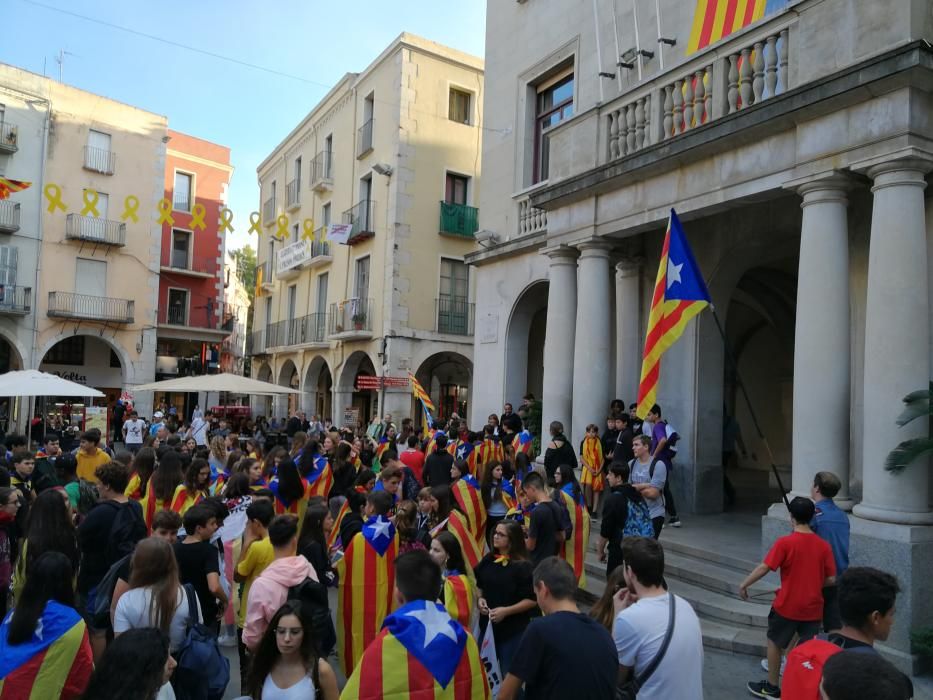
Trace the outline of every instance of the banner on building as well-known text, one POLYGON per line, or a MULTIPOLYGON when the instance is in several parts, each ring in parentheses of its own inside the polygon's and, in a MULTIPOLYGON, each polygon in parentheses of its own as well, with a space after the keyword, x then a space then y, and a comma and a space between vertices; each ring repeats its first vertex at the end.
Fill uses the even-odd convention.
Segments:
POLYGON ((347 244, 352 231, 352 224, 329 224, 327 228, 327 239, 340 244, 347 244))

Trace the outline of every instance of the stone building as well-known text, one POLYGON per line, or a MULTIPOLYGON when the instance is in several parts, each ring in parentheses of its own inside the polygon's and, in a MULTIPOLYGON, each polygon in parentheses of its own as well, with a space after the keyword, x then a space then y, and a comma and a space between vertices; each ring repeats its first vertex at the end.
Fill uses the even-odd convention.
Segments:
MULTIPOLYGON (((886 453, 902 440, 927 434, 920 421, 900 430, 895 423, 904 394, 928 386, 931 371, 929 258, 933 219, 924 189, 933 164, 930 127, 933 19, 924 0, 777 0, 741 4, 749 14, 699 16, 718 3, 521 0, 489 3, 487 13, 486 131, 480 226, 485 249, 467 257, 475 269, 477 314, 474 359, 485 379, 474 384, 471 423, 530 390, 543 399, 543 423, 561 420, 577 443, 587 422, 602 423, 611 398, 635 401, 650 297, 669 209, 678 211, 738 364, 735 372, 711 311, 703 313, 662 360, 659 403, 682 437, 673 483, 682 510, 708 514, 722 510, 722 436, 725 413, 737 416, 749 452, 741 467, 766 472, 773 458, 796 494, 808 494, 814 472, 831 469, 843 480, 842 504, 852 508, 852 560, 896 572, 905 591, 898 603, 898 623, 885 650, 903 666, 911 666, 909 629, 933 624, 929 578, 933 557, 930 469, 924 460, 897 476, 883 469, 886 453), (759 440, 737 379, 742 379, 768 442, 759 440)), ((763 520, 763 545, 787 530, 784 506, 774 506, 763 520)))

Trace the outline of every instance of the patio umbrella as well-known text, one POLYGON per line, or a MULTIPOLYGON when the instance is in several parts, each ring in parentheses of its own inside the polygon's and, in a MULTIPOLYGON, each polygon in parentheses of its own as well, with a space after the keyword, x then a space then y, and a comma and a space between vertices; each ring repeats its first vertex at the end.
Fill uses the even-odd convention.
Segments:
POLYGON ((186 377, 155 382, 134 387, 134 391, 194 392, 224 392, 234 394, 256 394, 260 395, 301 394, 299 390, 229 373, 221 373, 209 375, 186 377))
POLYGON ((10 371, 0 376, 0 396, 7 397, 23 396, 27 397, 46 396, 102 397, 106 395, 98 390, 77 383, 63 379, 53 374, 30 369, 31 370, 10 371))

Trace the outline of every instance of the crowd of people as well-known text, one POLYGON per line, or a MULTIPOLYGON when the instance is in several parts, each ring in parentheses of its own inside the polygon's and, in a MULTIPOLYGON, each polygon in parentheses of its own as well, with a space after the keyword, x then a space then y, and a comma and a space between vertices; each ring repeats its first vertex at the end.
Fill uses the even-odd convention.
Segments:
MULTIPOLYGON (((699 621, 689 602, 667 591, 660 534, 665 525, 680 527, 669 484, 680 438, 655 405, 643 422, 619 400, 609 407, 606 431, 592 423, 576 451, 558 421, 549 424, 547 437, 532 434, 528 396, 519 414, 509 404, 477 431, 456 416, 423 428, 407 418, 397 427, 390 414, 351 431, 297 412, 274 424, 282 439, 248 421, 238 426, 197 409, 188 421, 158 409, 148 422, 127 406, 110 447, 102 447, 99 431, 85 431, 75 452, 64 452, 54 432, 34 454, 22 436, 7 436, 5 462, 0 467, 0 696, 87 698, 220 698, 231 684, 250 698, 404 698, 411 688, 436 689, 437 697, 562 698, 702 698, 703 649, 699 621), (606 592, 588 615, 578 609, 574 595, 584 582, 590 524, 598 519, 597 554, 607 565, 606 592), (221 646, 238 647, 240 678, 232 678, 221 646), (337 609, 331 610, 328 589, 336 589, 337 609)), ((874 569, 847 568, 849 534, 832 502, 839 480, 823 471, 815 479, 813 497, 790 502, 795 532, 779 541, 742 587, 742 594, 769 570, 781 570, 782 586, 768 620, 768 680, 748 684, 759 697, 780 697, 781 654, 789 649, 785 679, 835 700, 848 698, 849 667, 871 656, 873 640, 886 638, 893 618, 897 581, 874 569), (797 678, 807 666, 822 671, 815 677, 797 678)))

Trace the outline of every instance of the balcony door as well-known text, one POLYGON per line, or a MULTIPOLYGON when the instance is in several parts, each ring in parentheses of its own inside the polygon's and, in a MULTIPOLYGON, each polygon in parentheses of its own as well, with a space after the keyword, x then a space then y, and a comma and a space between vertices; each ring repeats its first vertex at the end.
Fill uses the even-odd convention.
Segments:
POLYGON ((319 342, 323 340, 325 333, 327 305, 328 279, 328 274, 325 273, 318 276, 317 281, 314 332, 314 341, 319 342))
POLYGON ((82 238, 102 241, 106 239, 108 211, 109 207, 109 196, 107 193, 97 192, 97 200, 95 207, 99 216, 93 218, 88 216, 81 217, 80 222, 82 238))
POLYGON ((442 258, 441 265, 438 305, 438 332, 466 334, 469 320, 469 274, 467 265, 463 261, 452 259, 442 258))
POLYGON ((451 173, 448 173, 446 177, 445 197, 445 201, 450 204, 467 205, 467 193, 469 178, 451 173))
POLYGON ((174 325, 187 325, 188 307, 188 290, 182 289, 168 289, 168 307, 167 311, 168 323, 174 325))
POLYGON ((190 262, 191 234, 185 231, 173 230, 172 237, 171 266, 180 269, 188 269, 190 262))
POLYGON ((107 297, 107 265, 106 261, 78 258, 76 262, 75 293, 96 297, 107 297))
POLYGON ((370 267, 370 258, 367 256, 357 260, 355 264, 354 296, 359 299, 365 304, 369 293, 370 267))

